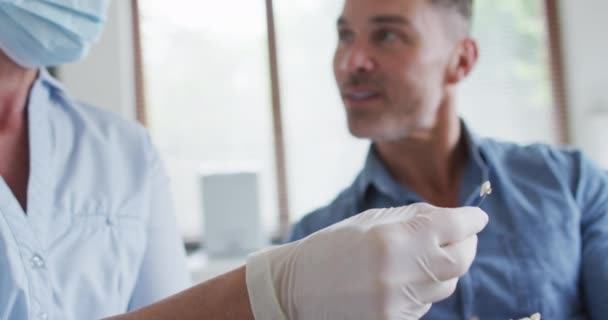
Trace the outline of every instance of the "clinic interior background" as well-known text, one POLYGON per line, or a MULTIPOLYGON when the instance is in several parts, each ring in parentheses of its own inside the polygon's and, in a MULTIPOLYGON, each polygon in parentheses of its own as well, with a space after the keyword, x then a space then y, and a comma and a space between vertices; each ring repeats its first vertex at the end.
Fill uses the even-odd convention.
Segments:
MULTIPOLYGON (((116 112, 128 119, 145 122, 164 159, 170 176, 180 232, 193 249, 206 242, 206 226, 204 177, 212 174, 253 173, 259 206, 243 212, 266 241, 286 234, 289 225, 311 210, 327 203, 342 189, 350 184, 363 164, 369 143, 349 137, 331 69, 331 60, 336 43, 335 23, 342 0, 242 0, 224 1, 202 0, 173 0, 170 5, 162 0, 113 0, 108 26, 100 42, 85 61, 57 68, 56 74, 79 99, 116 112)), ((582 148, 603 166, 608 166, 608 150, 603 140, 608 122, 608 45, 604 33, 608 26, 608 0, 477 0, 473 30, 482 49, 479 64, 461 89, 459 106, 463 117, 478 134, 527 143, 569 144, 582 148)), ((235 187, 235 194, 224 194, 224 203, 238 201, 240 189, 235 187)), ((232 214, 225 222, 242 219, 232 214)))

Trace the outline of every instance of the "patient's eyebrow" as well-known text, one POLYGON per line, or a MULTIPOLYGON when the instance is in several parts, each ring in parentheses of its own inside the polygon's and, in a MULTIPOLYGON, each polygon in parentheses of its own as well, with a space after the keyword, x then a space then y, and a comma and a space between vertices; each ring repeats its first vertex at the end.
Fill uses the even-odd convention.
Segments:
MULTIPOLYGON (((374 16, 369 19, 370 23, 377 24, 393 24, 406 25, 410 25, 410 21, 406 18, 398 15, 393 15, 387 14, 385 15, 380 15, 374 16)), ((348 20, 342 16, 337 19, 337 26, 341 26, 349 24, 348 20)))
POLYGON ((408 25, 411 23, 408 19, 398 15, 380 15, 370 18, 370 22, 374 23, 375 24, 395 24, 408 25))

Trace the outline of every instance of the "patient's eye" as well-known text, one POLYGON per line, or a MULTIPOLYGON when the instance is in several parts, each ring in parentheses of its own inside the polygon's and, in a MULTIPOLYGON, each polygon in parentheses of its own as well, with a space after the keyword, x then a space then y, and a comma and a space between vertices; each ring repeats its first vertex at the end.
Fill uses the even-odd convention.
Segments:
POLYGON ((386 28, 382 28, 375 31, 372 35, 372 42, 379 44, 390 44, 398 42, 406 42, 407 38, 402 32, 400 32, 386 28))
POLYGON ((338 30, 338 34, 339 42, 344 43, 351 43, 354 38, 354 34, 351 30, 344 28, 342 28, 338 30))

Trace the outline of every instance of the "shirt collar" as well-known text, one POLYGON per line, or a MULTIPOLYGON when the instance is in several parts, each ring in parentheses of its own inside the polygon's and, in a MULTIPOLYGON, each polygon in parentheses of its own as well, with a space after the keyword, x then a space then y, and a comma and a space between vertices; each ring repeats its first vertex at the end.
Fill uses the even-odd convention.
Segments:
MULTIPOLYGON (((377 153, 373 143, 370 147, 364 167, 357 181, 356 188, 361 196, 372 186, 381 193, 391 198, 396 201, 417 202, 423 200, 416 193, 397 182, 389 172, 377 153)), ((469 155, 469 159, 464 171, 464 181, 474 183, 487 181, 489 177, 489 166, 487 162, 487 157, 483 155, 482 144, 483 140, 470 130, 466 124, 461 120, 462 133, 467 143, 467 147, 469 155)))
POLYGON ((65 89, 63 85, 48 72, 46 68, 40 68, 38 74, 36 81, 37 82, 41 83, 50 88, 51 90, 56 91, 65 91, 65 89))
POLYGON ((488 158, 485 154, 485 152, 483 149, 483 139, 481 138, 471 130, 463 120, 461 120, 462 132, 467 143, 469 156, 469 160, 474 169, 480 173, 483 179, 487 180, 489 177, 489 172, 490 168, 488 158))

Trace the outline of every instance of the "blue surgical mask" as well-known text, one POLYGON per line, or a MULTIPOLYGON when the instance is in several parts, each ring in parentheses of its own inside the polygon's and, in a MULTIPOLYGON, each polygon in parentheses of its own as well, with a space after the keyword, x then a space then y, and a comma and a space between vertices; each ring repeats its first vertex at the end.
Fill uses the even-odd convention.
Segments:
POLYGON ((27 68, 58 65, 79 60, 87 54, 90 47, 99 37, 103 29, 108 6, 110 0, 0 0, 0 49, 15 62, 20 65, 27 68))

